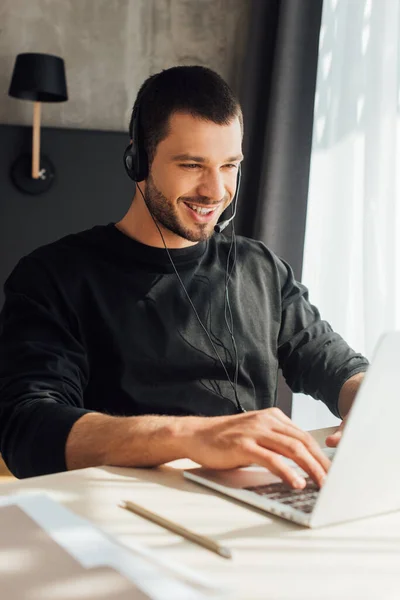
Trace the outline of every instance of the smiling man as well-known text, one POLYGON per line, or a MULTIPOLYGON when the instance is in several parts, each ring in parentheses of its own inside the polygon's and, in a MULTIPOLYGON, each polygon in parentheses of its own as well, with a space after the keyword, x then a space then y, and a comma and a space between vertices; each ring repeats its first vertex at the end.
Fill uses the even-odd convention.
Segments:
POLYGON ((165 239, 169 248, 184 248, 208 239, 213 233, 215 224, 223 211, 229 206, 235 193, 238 170, 243 156, 241 152, 242 129, 241 122, 237 116, 231 123, 216 127, 214 122, 178 111, 169 117, 167 137, 158 143, 151 164, 151 169, 144 186, 144 199, 138 191, 128 213, 117 226, 126 229, 134 239, 156 247, 163 246, 162 238, 154 223, 154 218, 162 225, 165 239), (237 151, 232 156, 232 149, 237 151))
MULTIPOLYGON (((171 68, 149 78, 138 93, 130 125, 131 144, 123 157, 128 175, 138 183, 130 209, 119 222, 69 236, 36 251, 21 260, 6 282, 0 341, 0 450, 11 471, 22 477, 96 465, 152 466, 185 456, 211 468, 229 468, 254 463, 265 466, 296 488, 306 484, 281 458, 291 457, 321 486, 330 464, 310 435, 300 429, 275 406, 279 368, 292 389, 322 399, 336 416, 347 416, 368 363, 321 319, 317 309, 309 303, 307 289, 294 279, 291 268, 260 242, 215 232, 220 215, 228 208, 234 213, 242 152, 243 121, 240 107, 227 84, 212 70, 197 66, 171 68)), ((340 432, 327 441, 334 446, 340 438, 340 432)))

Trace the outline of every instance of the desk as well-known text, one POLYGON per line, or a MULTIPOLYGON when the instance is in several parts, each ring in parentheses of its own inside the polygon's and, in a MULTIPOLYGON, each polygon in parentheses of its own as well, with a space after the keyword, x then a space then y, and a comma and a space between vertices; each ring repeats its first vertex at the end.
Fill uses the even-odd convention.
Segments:
MULTIPOLYGON (((92 468, 29 479, 2 485, 0 489, 1 494, 23 493, 34 490, 44 492, 76 513, 90 520, 127 546, 134 542, 143 544, 160 555, 225 583, 234 591, 226 597, 238 600, 400 600, 400 512, 317 530, 308 530, 234 501, 183 479, 181 470, 194 465, 188 461, 176 461, 157 469, 92 468), (123 499, 130 499, 200 533, 213 536, 232 550, 233 560, 226 560, 159 527, 116 506, 123 499)), ((329 430, 321 430, 314 435, 320 442, 329 430)))

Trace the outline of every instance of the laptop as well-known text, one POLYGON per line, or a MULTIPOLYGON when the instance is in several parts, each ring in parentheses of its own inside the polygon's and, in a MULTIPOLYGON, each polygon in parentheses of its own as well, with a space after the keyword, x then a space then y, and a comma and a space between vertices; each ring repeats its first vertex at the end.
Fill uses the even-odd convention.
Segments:
POLYGON ((321 490, 294 461, 289 461, 296 471, 306 477, 307 485, 303 490, 295 490, 263 467, 255 465, 231 470, 211 470, 200 467, 184 471, 184 476, 188 479, 252 506, 307 527, 314 528, 400 510, 400 448, 398 440, 400 421, 400 396, 398 386, 400 366, 400 331, 386 333, 380 338, 372 361, 358 392, 340 442, 336 449, 323 449, 333 461, 321 490))

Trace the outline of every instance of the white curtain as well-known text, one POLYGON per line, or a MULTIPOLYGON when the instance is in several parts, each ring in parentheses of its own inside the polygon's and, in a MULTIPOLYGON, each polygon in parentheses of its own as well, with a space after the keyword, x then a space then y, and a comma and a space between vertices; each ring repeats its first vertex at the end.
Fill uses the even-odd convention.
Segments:
MULTIPOLYGON (((310 288, 310 301, 319 308, 321 314, 350 345, 371 359, 377 340, 384 331, 400 328, 400 0, 325 0, 321 28, 314 125, 303 273, 302 281, 310 288)), ((322 403, 301 395, 294 395, 292 419, 306 430, 331 425, 338 422, 322 403)))

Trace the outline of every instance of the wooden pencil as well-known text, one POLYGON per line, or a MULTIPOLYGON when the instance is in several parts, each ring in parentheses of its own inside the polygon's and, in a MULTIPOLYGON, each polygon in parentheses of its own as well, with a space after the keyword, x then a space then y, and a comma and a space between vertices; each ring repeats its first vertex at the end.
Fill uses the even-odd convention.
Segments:
POLYGON ((229 549, 219 544, 210 538, 196 533, 180 525, 142 507, 130 501, 126 500, 121 503, 120 506, 161 526, 193 542, 198 544, 207 549, 212 551, 225 558, 231 558, 231 553, 229 549))

